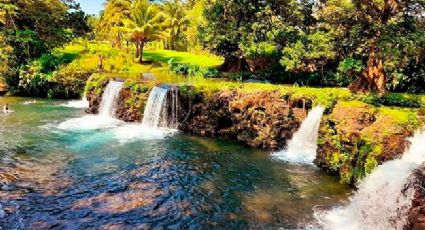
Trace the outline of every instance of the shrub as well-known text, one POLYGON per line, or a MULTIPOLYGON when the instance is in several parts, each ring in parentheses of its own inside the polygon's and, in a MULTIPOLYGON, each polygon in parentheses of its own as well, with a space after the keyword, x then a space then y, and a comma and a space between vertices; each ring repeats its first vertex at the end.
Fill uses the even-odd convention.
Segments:
POLYGON ((398 93, 393 93, 383 96, 375 95, 361 96, 357 96, 360 100, 366 103, 376 106, 393 106, 402 107, 415 108, 419 108, 423 106, 421 99, 421 97, 416 95, 410 95, 398 93))
POLYGON ((218 69, 214 68, 210 68, 206 70, 203 74, 204 77, 207 78, 218 78, 220 77, 220 73, 218 69))
POLYGON ((93 71, 77 67, 74 65, 70 65, 61 69, 53 74, 51 81, 51 85, 48 91, 48 97, 53 98, 62 98, 66 99, 71 98, 81 98, 84 91, 84 88, 88 79, 93 73, 93 71))
POLYGON ((48 82, 48 78, 50 78, 50 75, 36 72, 29 71, 24 68, 20 70, 19 75, 19 83, 17 88, 14 93, 24 96, 29 96, 46 97, 47 95, 48 90, 49 86, 48 82))

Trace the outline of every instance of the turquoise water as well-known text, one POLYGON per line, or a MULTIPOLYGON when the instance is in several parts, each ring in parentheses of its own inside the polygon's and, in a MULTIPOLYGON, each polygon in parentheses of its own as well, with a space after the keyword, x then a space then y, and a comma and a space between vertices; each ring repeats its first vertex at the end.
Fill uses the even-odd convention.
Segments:
MULTIPOLYGON (((346 201, 349 189, 339 184, 337 180, 312 166, 293 165, 272 159, 269 152, 242 147, 230 141, 199 138, 169 132, 144 130, 137 124, 117 123, 110 127, 96 126, 90 128, 78 127, 78 121, 73 123, 70 129, 63 129, 62 122, 86 116, 83 110, 62 107, 63 101, 38 100, 30 105, 24 103, 34 99, 8 97, 0 99, 0 105, 10 103, 15 113, 8 115, 0 114, 0 203, 6 212, 6 217, 0 220, 3 229, 231 229, 256 229, 301 228, 314 225, 313 209, 328 209, 346 201)), ((98 121, 98 117, 88 117, 85 125, 89 126, 98 121)))

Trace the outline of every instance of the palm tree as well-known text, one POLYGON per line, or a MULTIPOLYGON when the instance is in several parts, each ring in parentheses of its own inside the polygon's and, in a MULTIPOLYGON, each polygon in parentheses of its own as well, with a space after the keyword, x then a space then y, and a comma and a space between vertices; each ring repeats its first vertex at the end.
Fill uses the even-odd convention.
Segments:
POLYGON ((147 42, 150 41, 162 38, 164 37, 163 29, 163 25, 164 19, 163 14, 159 12, 158 6, 149 2, 148 0, 136 0, 132 6, 131 13, 131 17, 125 22, 127 31, 130 35, 130 39, 136 46, 136 57, 139 58, 139 63, 143 63, 143 57, 144 47, 147 42))
POLYGON ((131 17, 131 8, 132 0, 108 0, 105 6, 105 10, 101 16, 101 20, 99 26, 99 30, 104 34, 112 38, 113 42, 112 41, 112 46, 118 46, 120 49, 122 46, 122 41, 125 30, 124 23, 127 19, 131 17))
POLYGON ((180 37, 182 32, 188 28, 190 21, 188 16, 184 5, 181 0, 167 0, 163 5, 163 10, 166 16, 165 24, 168 29, 168 34, 170 47, 173 51, 177 49, 178 40, 180 37))

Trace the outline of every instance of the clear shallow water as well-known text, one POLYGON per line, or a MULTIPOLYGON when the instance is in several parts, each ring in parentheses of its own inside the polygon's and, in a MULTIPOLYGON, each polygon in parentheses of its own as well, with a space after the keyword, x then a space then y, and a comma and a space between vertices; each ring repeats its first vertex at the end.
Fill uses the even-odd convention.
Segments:
POLYGON ((5 229, 145 229, 166 227, 173 229, 255 229, 302 228, 314 222, 313 209, 329 209, 346 201, 349 189, 340 185, 336 179, 329 176, 312 166, 292 165, 273 160, 267 152, 246 148, 229 141, 205 139, 185 136, 181 134, 155 130, 145 130, 138 124, 117 124, 111 127, 101 126, 91 129, 79 129, 72 125, 70 129, 61 129, 59 124, 85 115, 82 110, 62 107, 63 101, 51 101, 41 100, 31 104, 23 105, 27 98, 0 98, 1 105, 7 101, 17 113, 9 115, 0 114, 0 202, 7 214, 5 218, 0 220, 0 225, 5 229))

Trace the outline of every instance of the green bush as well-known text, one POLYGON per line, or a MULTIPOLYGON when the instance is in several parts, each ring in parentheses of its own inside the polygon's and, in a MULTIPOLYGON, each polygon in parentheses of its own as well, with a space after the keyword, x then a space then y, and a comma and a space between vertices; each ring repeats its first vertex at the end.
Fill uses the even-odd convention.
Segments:
POLYGON ((105 74, 92 74, 87 81, 85 87, 84 91, 86 94, 90 92, 94 92, 97 95, 101 95, 101 94, 103 91, 103 86, 106 85, 110 78, 110 76, 105 74))
POLYGON ((357 96, 360 100, 366 103, 376 106, 391 106, 402 107, 415 108, 419 108, 423 106, 420 96, 403 94, 399 93, 392 93, 384 96, 374 95, 369 95, 357 96))
POLYGON ((220 73, 218 69, 214 68, 208 68, 203 74, 204 77, 207 78, 218 78, 220 77, 220 73))
POLYGON ((172 72, 179 75, 190 76, 202 76, 208 78, 216 78, 220 77, 220 72, 215 68, 211 68, 201 67, 198 65, 191 64, 187 63, 174 62, 174 59, 170 59, 168 62, 168 66, 171 72, 172 72))
POLYGON ((51 98, 62 98, 66 99, 73 98, 81 98, 82 94, 83 94, 86 83, 89 78, 93 73, 93 71, 77 67, 74 65, 70 65, 61 69, 53 74, 47 96, 51 98))
POLYGON ((48 80, 51 76, 47 74, 35 72, 27 71, 25 68, 20 70, 19 75, 19 83, 17 88, 14 93, 18 94, 16 95, 27 96, 46 97, 48 92, 49 87, 49 83, 48 80))

